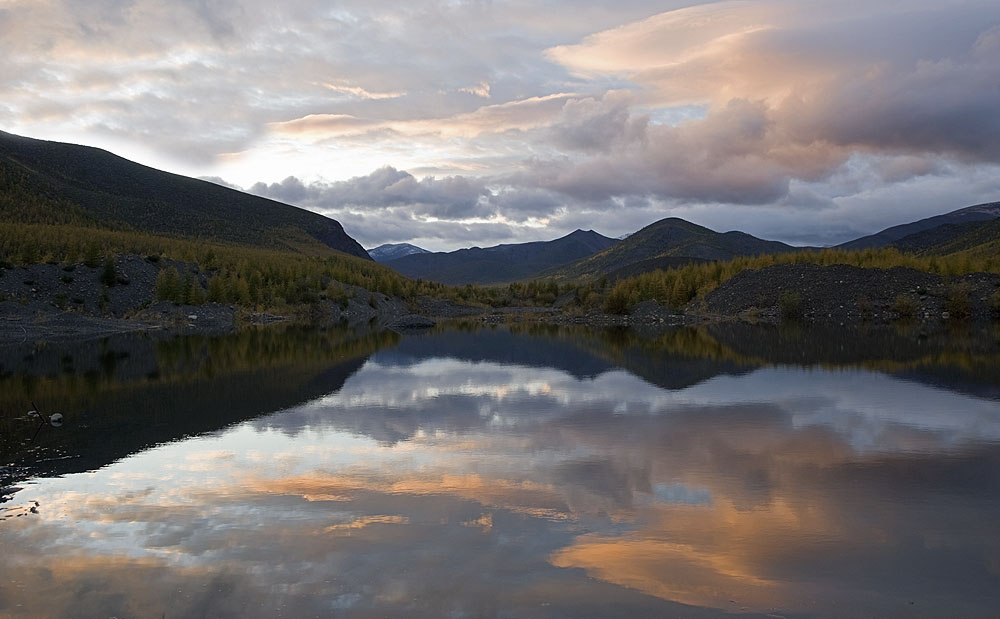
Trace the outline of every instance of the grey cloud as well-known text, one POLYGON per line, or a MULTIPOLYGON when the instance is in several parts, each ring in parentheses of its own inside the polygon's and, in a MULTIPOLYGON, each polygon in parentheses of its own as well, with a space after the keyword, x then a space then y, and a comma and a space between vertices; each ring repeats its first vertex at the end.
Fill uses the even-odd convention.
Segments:
MULTIPOLYGON (((289 177, 278 183, 255 183, 248 192, 308 208, 338 219, 347 226, 348 232, 363 243, 375 244, 394 241, 425 242, 432 248, 453 249, 453 243, 484 245, 525 240, 516 226, 532 217, 548 217, 560 211, 568 202, 564 196, 546 189, 510 185, 504 180, 458 176, 418 179, 409 173, 386 166, 366 175, 345 181, 304 183, 296 177, 289 177), (503 215, 503 220, 495 219, 497 215, 503 215), (451 242, 441 248, 442 241, 451 242)), ((547 232, 529 240, 548 240, 547 232)))
POLYGON ((390 3, 348 2, 333 11, 309 2, 283 3, 280 9, 264 2, 221 3, 192 0, 167 4, 139 1, 20 3, 6 14, 4 45, 7 68, 0 80, 9 97, 14 93, 16 118, 22 124, 45 122, 79 129, 81 124, 148 144, 185 162, 195 157, 206 163, 219 154, 243 151, 265 132, 268 124, 324 112, 400 120, 469 113, 481 106, 481 99, 460 91, 485 82, 491 84, 492 103, 550 93, 552 84, 565 78, 565 71, 538 57, 537 51, 552 41, 543 37, 528 41, 516 28, 501 38, 490 33, 493 9, 483 6, 431 2, 404 6, 390 3), (127 113, 65 114, 61 120, 38 115, 37 103, 47 98, 70 104, 117 100, 127 106, 127 113), (136 70, 137 58, 144 65, 177 71, 180 81, 149 83, 136 70), (365 93, 402 93, 397 99, 372 100, 365 93), (94 66, 101 66, 108 80, 94 80, 94 66), (139 100, 135 95, 155 95, 160 101, 139 100), (86 94, 77 90, 88 82, 86 94))
POLYGON ((216 176, 204 176, 199 178, 199 180, 203 180, 215 184, 232 189, 242 191, 242 188, 238 186, 228 182, 221 178, 216 176))
MULTIPOLYGON (((593 1, 568 10, 561 5, 424 2, 413 4, 349 1, 333 9, 302 0, 275 5, 253 0, 237 3, 191 0, 170 3, 106 0, 84 3, 55 0, 51 3, 17 2, 0 14, 5 60, 0 117, 6 127, 50 127, 44 137, 58 139, 58 130, 144 146, 202 174, 227 174, 208 168, 224 154, 236 161, 271 148, 295 151, 308 134, 315 138, 311 169, 277 169, 251 191, 336 216, 371 243, 435 239, 452 245, 468 238, 477 244, 555 238, 585 216, 587 228, 610 229, 635 221, 632 230, 679 210, 705 213, 704 221, 743 221, 801 239, 871 232, 861 221, 842 222, 865 191, 891 195, 891 186, 949 187, 1000 162, 1000 89, 1000 12, 992 2, 917 2, 900 5, 806 3, 786 21, 738 39, 725 55, 675 56, 585 79, 543 52, 585 37, 691 3, 630 1, 610 8, 593 1), (312 182, 325 171, 324 153, 358 148, 393 166, 341 182, 312 182), (713 93, 704 101, 672 100, 700 88, 713 93), (417 178, 410 173, 419 168, 449 170, 447 175, 417 178), (547 231, 523 225, 531 218, 548 221, 547 231), (742 204, 768 208, 766 226, 760 210, 741 210, 742 204), (800 210, 829 211, 810 221, 800 210), (489 98, 469 92, 489 85, 489 98), (290 131, 276 139, 276 126, 290 131)), ((864 213, 866 223, 876 228, 910 219, 919 209, 889 203, 881 213, 864 213)), ((957 194, 947 207, 997 198, 996 190, 984 182, 957 194)))
POLYGON ((279 183, 273 183, 269 185, 262 182, 258 182, 248 189, 248 192, 257 195, 288 203, 299 204, 305 203, 309 198, 310 193, 302 182, 297 177, 288 177, 279 183))
POLYGON ((555 144, 568 149, 594 152, 607 151, 635 140, 643 138, 648 120, 645 116, 633 117, 630 111, 631 97, 624 93, 611 93, 601 98, 590 97, 571 99, 564 104, 558 117, 551 127, 551 138, 555 144))
MULTIPOLYGON (((487 246, 507 242, 520 242, 524 240, 523 232, 506 223, 495 222, 467 224, 447 221, 430 222, 413 218, 406 209, 388 209, 364 214, 325 211, 328 215, 336 218, 344 224, 349 234, 366 246, 371 247, 383 242, 410 242, 433 251, 446 251, 474 245, 487 246)), ((544 230, 545 237, 530 240, 543 240, 549 233, 544 230)))
POLYGON ((379 169, 366 176, 331 183, 319 182, 306 186, 296 177, 289 177, 280 183, 267 184, 257 183, 249 190, 253 193, 306 206, 335 210, 344 207, 377 208, 381 209, 402 206, 415 206, 414 213, 430 215, 451 219, 460 219, 485 215, 489 212, 483 209, 483 200, 491 195, 481 184, 473 179, 458 176, 439 178, 429 177, 419 180, 406 172, 388 166, 379 169))
POLYGON ((782 145, 783 138, 770 112, 763 103, 734 99, 723 108, 712 111, 705 119, 689 122, 676 127, 646 124, 645 118, 635 119, 624 117, 594 129, 585 122, 575 127, 567 125, 561 127, 563 142, 571 142, 575 130, 580 133, 579 143, 585 145, 605 144, 607 152, 580 160, 549 161, 525 171, 519 178, 521 183, 545 187, 584 202, 597 202, 614 198, 650 196, 662 200, 740 204, 760 204, 772 202, 786 196, 792 178, 818 180, 844 162, 847 153, 837 150, 820 149, 811 152, 793 153, 794 145, 782 145))

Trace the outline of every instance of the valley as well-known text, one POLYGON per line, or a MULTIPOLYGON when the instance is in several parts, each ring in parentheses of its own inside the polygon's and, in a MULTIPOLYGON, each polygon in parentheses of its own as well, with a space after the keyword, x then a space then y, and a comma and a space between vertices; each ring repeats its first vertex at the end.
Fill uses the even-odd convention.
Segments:
POLYGON ((832 248, 800 248, 734 231, 721 233, 677 218, 662 219, 620 240, 582 229, 554 240, 432 253, 409 243, 376 248, 377 262, 332 219, 209 183, 156 171, 98 150, 1 134, 0 147, 0 309, 5 318, 4 338, 96 336, 102 333, 151 329, 233 331, 241 326, 276 320, 318 323, 430 324, 445 317, 480 315, 485 320, 536 320, 597 325, 685 324, 723 320, 883 323, 917 321, 935 329, 955 320, 991 321, 1000 318, 1000 203, 990 203, 899 226, 832 248), (231 225, 238 211, 240 226, 231 225))

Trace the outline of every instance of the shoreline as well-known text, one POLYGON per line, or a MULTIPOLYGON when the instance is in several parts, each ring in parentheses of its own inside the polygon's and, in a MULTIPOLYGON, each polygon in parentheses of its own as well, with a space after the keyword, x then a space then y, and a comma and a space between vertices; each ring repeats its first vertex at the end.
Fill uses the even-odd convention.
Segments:
POLYGON ((778 311, 731 315, 716 314, 697 309, 680 313, 651 300, 638 303, 629 314, 609 314, 596 311, 580 314, 549 307, 476 308, 471 306, 437 305, 437 311, 395 312, 349 317, 308 314, 277 315, 264 313, 241 313, 236 307, 213 304, 197 306, 169 306, 159 303, 131 318, 100 317, 53 309, 48 311, 24 306, 16 302, 0 301, 0 346, 18 345, 28 342, 77 342, 130 333, 154 333, 170 336, 231 334, 246 329, 281 324, 313 325, 319 327, 340 325, 401 331, 421 330, 452 321, 471 321, 485 325, 499 325, 513 323, 530 323, 598 329, 613 328, 630 328, 642 332, 718 324, 777 326, 792 326, 806 330, 876 328, 916 329, 922 333, 944 333, 957 327, 983 329, 1000 323, 980 317, 961 319, 932 315, 908 319, 890 318, 885 316, 844 318, 809 317, 783 320, 778 311))

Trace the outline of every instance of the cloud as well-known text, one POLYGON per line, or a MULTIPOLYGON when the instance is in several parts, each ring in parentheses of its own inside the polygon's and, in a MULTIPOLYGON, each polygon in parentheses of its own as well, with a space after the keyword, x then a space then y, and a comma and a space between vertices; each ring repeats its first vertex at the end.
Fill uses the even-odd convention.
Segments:
MULTIPOLYGON (((97 0, 93 2, 10 0, 0 18, 6 69, 0 77, 0 116, 6 129, 39 137, 95 144, 185 174, 223 178, 340 217, 349 230, 364 230, 370 243, 431 238, 451 248, 482 233, 481 243, 547 239, 568 233, 581 218, 606 234, 621 235, 670 214, 703 212, 703 222, 740 220, 788 240, 823 237, 835 241, 926 214, 922 205, 909 212, 887 197, 910 195, 913 182, 940 196, 943 189, 989 173, 1000 163, 1000 89, 1000 8, 986 0, 889 3, 772 0, 705 2, 544 3, 342 2, 334 9, 299 0, 276 6, 255 0, 236 3, 97 0), (886 210, 865 215, 864 229, 851 220, 851 204, 868 198, 875 190, 886 210), (376 185, 384 167, 425 176, 376 185), (374 214, 387 218, 381 237, 374 214), (811 222, 800 213, 824 211, 811 222)), ((997 190, 982 183, 934 206, 937 213, 997 197, 997 190)))
POLYGON ((6 608, 16 616, 116 615, 255 616, 329 614, 331 608, 355 615, 511 614, 568 617, 615 614, 625 608, 637 616, 715 615, 737 603, 741 612, 834 615, 846 605, 877 617, 915 605, 930 616, 988 616, 997 598, 996 475, 1000 426, 995 401, 943 389, 937 380, 826 368, 768 367, 730 374, 731 363, 625 346, 623 358, 648 376, 645 380, 595 356, 602 342, 530 330, 530 336, 489 330, 416 334, 381 350, 333 392, 204 437, 168 443, 79 476, 39 480, 23 491, 39 501, 38 512, 1 523, 6 608), (650 383, 655 378, 677 384, 669 390, 650 383))
POLYGON ((565 203, 556 193, 542 189, 493 184, 492 179, 461 176, 415 178, 410 173, 387 166, 366 175, 344 181, 304 183, 296 177, 289 177, 278 183, 258 183, 247 189, 250 193, 302 206, 350 222, 350 232, 364 244, 380 239, 414 240, 434 249, 443 241, 486 245, 519 239, 518 228, 550 215, 565 203))
POLYGON ((419 180, 407 172, 388 166, 379 169, 366 176, 330 183, 314 183, 307 186, 295 177, 288 177, 280 183, 265 184, 259 183, 250 188, 250 192, 266 197, 299 204, 336 210, 343 207, 353 207, 365 209, 382 209, 401 206, 418 206, 414 213, 448 219, 472 218, 489 214, 488 210, 483 209, 485 198, 491 195, 478 181, 463 177, 426 178, 419 180))

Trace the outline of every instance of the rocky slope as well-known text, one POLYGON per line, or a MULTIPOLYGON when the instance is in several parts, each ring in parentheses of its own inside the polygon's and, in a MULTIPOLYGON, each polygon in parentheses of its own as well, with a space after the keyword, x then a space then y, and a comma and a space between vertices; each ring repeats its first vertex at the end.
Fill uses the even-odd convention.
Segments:
POLYGON ((867 321, 885 322, 902 319, 932 322, 954 319, 991 320, 1000 310, 1000 275, 979 273, 946 279, 937 275, 900 267, 889 269, 872 268, 866 269, 845 265, 820 266, 811 264, 789 264, 741 272, 708 294, 704 300, 693 305, 691 309, 725 317, 739 316, 767 320, 792 319, 843 324, 867 321))
MULTIPOLYGON (((284 318, 242 312, 232 305, 210 303, 194 306, 155 301, 156 278, 161 269, 172 267, 183 273, 192 273, 203 289, 207 286, 207 275, 198 271, 197 265, 160 258, 154 261, 134 254, 123 254, 116 257, 114 285, 106 285, 105 267, 89 267, 85 265, 38 264, 25 267, 0 268, 0 343, 39 339, 82 339, 123 332, 166 329, 187 332, 226 332, 235 329, 237 315, 243 313, 252 323, 284 318)), ((410 312, 403 300, 355 286, 340 284, 349 297, 340 302, 325 300, 308 307, 308 315, 298 317, 324 324, 346 323, 354 325, 371 323, 389 325, 410 312)))

